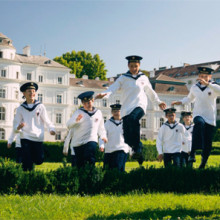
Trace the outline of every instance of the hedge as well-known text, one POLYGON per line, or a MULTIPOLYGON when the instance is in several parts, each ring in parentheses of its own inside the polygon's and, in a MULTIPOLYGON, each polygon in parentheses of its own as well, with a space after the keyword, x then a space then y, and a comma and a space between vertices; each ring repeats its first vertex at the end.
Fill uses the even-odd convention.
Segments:
MULTIPOLYGON (((63 142, 44 142, 45 156, 45 162, 62 162, 64 157, 62 152, 63 150, 63 142)), ((156 142, 154 141, 142 141, 143 143, 143 150, 144 160, 147 161, 155 161, 157 158, 158 152, 157 154, 156 146, 156 142)), ((15 159, 15 155, 14 142, 9 150, 7 147, 7 142, 5 141, 0 141, 0 157, 7 158, 14 160, 15 159)), ((212 156, 213 155, 220 155, 220 143, 218 142, 213 142, 212 156)), ((97 149, 96 154, 97 162, 103 161, 104 157, 104 154, 97 149)), ((70 154, 70 150, 67 158, 67 162, 70 162, 71 160, 70 154)), ((129 156, 128 161, 129 161, 133 160, 129 156)), ((202 153, 198 150, 198 154, 202 153)))
POLYGON ((56 170, 47 172, 37 171, 24 172, 20 165, 8 160, 0 159, 0 181, 1 179, 0 190, 0 194, 23 194, 32 195, 38 193, 46 193, 92 195, 102 193, 126 194, 134 191, 141 192, 164 192, 187 193, 220 193, 220 167, 214 168, 209 168, 204 170, 185 168, 179 169, 174 167, 172 168, 160 168, 158 169, 141 167, 128 173, 122 173, 116 170, 104 170, 100 167, 94 167, 86 166, 85 168, 78 170, 69 166, 63 167, 56 170))

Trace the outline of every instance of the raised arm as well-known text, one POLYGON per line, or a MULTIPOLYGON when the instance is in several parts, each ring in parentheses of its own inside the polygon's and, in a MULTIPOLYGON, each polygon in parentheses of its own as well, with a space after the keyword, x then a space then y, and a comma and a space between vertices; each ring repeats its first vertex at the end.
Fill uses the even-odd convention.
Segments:
POLYGON ((67 121, 66 125, 68 129, 70 129, 79 124, 83 121, 83 116, 84 115, 80 114, 79 110, 78 110, 74 112, 71 118, 67 121))
POLYGON ((164 130, 162 125, 159 130, 158 135, 156 141, 156 147, 159 155, 158 156, 159 161, 162 161, 163 157, 163 134, 164 130))

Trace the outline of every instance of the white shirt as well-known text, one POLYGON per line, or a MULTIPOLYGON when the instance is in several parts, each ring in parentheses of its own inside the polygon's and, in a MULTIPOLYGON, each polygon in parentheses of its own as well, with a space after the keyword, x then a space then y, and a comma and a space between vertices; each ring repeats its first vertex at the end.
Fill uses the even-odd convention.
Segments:
MULTIPOLYGON (((73 129, 74 128, 70 129, 64 143, 63 152, 64 153, 68 153, 70 142, 73 137, 73 129)), ((71 148, 71 155, 75 155, 75 152, 72 146, 71 148)))
POLYGON ((193 116, 194 119, 196 116, 201 116, 205 121, 206 123, 211 125, 216 126, 216 99, 220 94, 220 86, 212 82, 211 81, 207 87, 203 87, 198 83, 192 86, 190 90, 190 92, 187 97, 186 97, 181 100, 182 104, 187 104, 191 102, 194 102, 193 116))
POLYGON ((73 131, 74 135, 71 142, 71 147, 77 147, 85 144, 91 141, 98 142, 98 135, 101 139, 106 138, 106 132, 105 130, 103 117, 101 111, 95 108, 94 109, 93 114, 88 112, 82 108, 80 108, 74 112, 72 116, 67 123, 68 130, 69 129, 73 128, 73 131), (83 116, 78 123, 77 121, 76 123, 76 118, 81 114, 83 116))
POLYGON ((16 147, 21 147, 20 138, 20 133, 15 133, 13 129, 8 140, 8 144, 12 144, 15 138, 16 138, 15 148, 16 147))
MULTIPOLYGON (((182 151, 187 153, 191 151, 192 141, 190 140, 185 139, 184 141, 183 139, 182 148, 181 152, 182 151)), ((192 124, 190 125, 184 125, 185 129, 188 131, 191 136, 192 139, 192 134, 194 125, 192 124)))
POLYGON ((122 150, 126 153, 128 153, 130 148, 124 141, 122 125, 122 120, 118 121, 114 120, 113 116, 112 118, 107 121, 106 120, 105 127, 107 134, 108 141, 109 142, 105 143, 100 139, 99 141, 99 145, 100 149, 101 147, 105 149, 105 153, 111 153, 117 151, 122 150))
POLYGON ((43 142, 44 138, 44 123, 49 129, 49 131, 55 131, 54 125, 52 123, 49 119, 46 110, 45 106, 37 101, 36 101, 34 106, 32 107, 35 108, 30 111, 26 109, 30 108, 29 107, 28 105, 24 103, 17 108, 15 118, 14 116, 13 126, 14 130, 16 133, 20 132, 20 138, 23 139, 27 139, 33 141, 39 142, 43 142), (19 131, 18 132, 17 128, 21 122, 25 123, 25 126, 19 131))
POLYGON ((151 85, 147 76, 140 72, 139 73, 136 77, 133 77, 131 73, 127 73, 120 76, 106 91, 102 92, 102 94, 107 93, 107 95, 103 98, 109 98, 110 95, 114 93, 118 90, 121 90, 122 98, 121 102, 122 100, 121 116, 123 117, 129 114, 137 107, 141 107, 144 111, 146 113, 148 101, 147 96, 149 97, 151 101, 159 105, 161 102, 154 90, 153 90, 151 85))
POLYGON ((175 122, 175 124, 170 124, 167 122, 160 127, 156 142, 156 144, 157 150, 159 154, 168 153, 174 153, 181 152, 183 139, 184 140, 192 141, 191 140, 191 136, 189 133, 182 124, 175 122))

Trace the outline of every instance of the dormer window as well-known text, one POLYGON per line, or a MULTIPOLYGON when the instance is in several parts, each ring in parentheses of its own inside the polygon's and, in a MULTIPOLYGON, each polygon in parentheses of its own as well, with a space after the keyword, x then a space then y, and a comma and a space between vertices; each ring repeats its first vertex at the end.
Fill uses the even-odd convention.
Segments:
POLYGON ((45 64, 51 64, 51 60, 48 60, 43 63, 45 64))
POLYGON ((172 86, 170 87, 169 87, 167 91, 171 91, 169 92, 174 91, 175 88, 172 86))
POLYGON ((83 83, 83 81, 79 81, 77 82, 76 83, 76 84, 82 87, 84 86, 83 83))

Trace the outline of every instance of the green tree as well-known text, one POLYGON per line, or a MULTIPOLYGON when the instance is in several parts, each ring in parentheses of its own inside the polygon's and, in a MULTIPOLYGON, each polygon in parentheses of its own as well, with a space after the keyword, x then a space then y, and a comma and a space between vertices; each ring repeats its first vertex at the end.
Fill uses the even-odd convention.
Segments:
POLYGON ((77 78, 81 78, 84 75, 88 75, 89 79, 94 79, 98 77, 102 80, 106 80, 106 77, 107 71, 105 68, 105 63, 100 58, 98 54, 95 54, 93 57, 91 53, 87 53, 84 51, 79 51, 77 52, 73 50, 72 53, 68 52, 59 57, 55 57, 54 60, 55 61, 71 69, 71 73, 74 74, 77 78))

